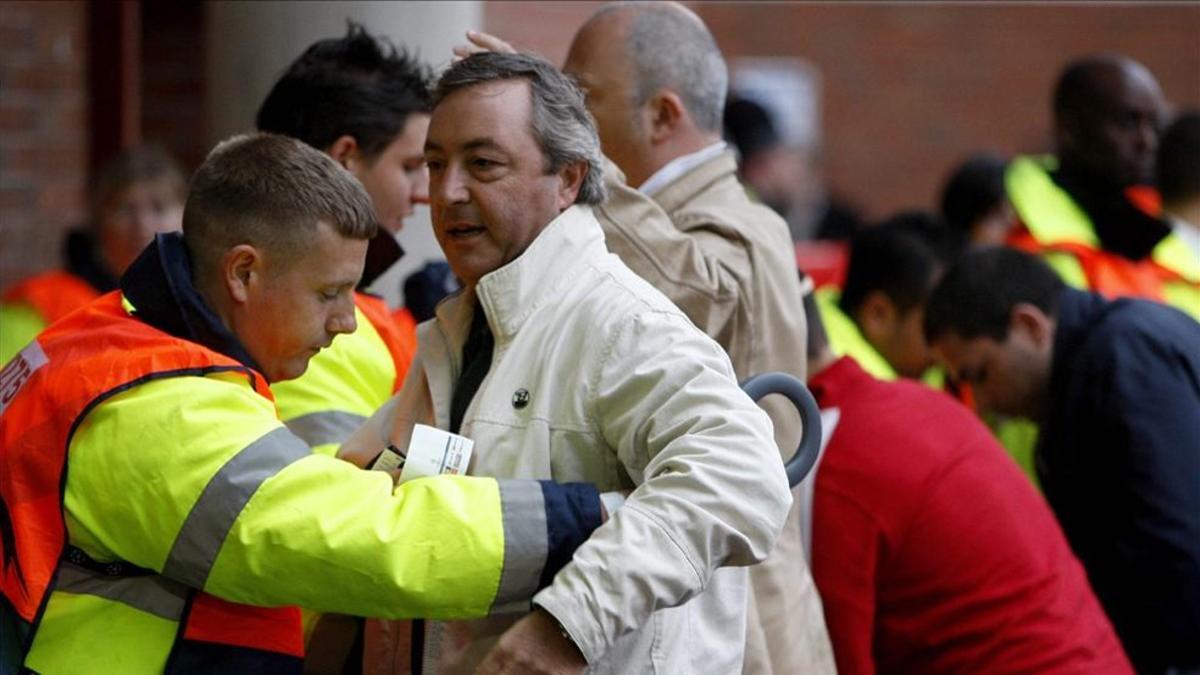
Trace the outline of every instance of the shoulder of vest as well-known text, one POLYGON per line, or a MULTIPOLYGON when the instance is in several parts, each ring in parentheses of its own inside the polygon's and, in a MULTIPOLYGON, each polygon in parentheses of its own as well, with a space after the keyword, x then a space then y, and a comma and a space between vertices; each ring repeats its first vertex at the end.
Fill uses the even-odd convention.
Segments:
POLYGON ((1076 244, 1094 248, 1100 246, 1089 217, 1068 193, 1056 184, 1049 173, 1057 166, 1052 157, 1018 157, 1011 162, 1005 176, 1005 183, 1009 198, 1021 221, 1040 245, 1061 243, 1076 244))

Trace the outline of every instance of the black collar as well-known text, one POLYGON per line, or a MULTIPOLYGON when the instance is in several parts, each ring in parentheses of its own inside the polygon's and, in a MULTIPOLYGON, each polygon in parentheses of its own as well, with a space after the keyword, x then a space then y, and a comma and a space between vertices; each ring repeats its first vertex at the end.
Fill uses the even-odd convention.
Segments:
POLYGON ((1134 261, 1145 259, 1160 241, 1170 233, 1171 229, 1166 221, 1148 214, 1137 207, 1128 199, 1124 190, 1118 187, 1107 186, 1098 180, 1078 172, 1072 173, 1059 170, 1052 174, 1053 180, 1069 194, 1089 217, 1103 249, 1134 261))
POLYGON ((356 288, 361 291, 366 288, 403 257, 404 251, 393 235, 383 227, 379 227, 377 234, 369 242, 362 276, 356 288))
POLYGON ((136 309, 135 316, 150 325, 176 337, 194 342, 229 357, 258 372, 263 372, 234 334, 226 328, 192 283, 190 258, 180 231, 156 235, 154 239, 128 269, 120 281, 121 291, 136 309))

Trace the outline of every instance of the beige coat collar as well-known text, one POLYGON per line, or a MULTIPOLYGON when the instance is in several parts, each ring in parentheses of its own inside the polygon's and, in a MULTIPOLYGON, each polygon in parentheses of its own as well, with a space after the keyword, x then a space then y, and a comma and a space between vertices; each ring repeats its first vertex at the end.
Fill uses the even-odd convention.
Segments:
POLYGON ((695 196, 707 190, 711 185, 728 177, 736 175, 737 165, 733 150, 727 150, 690 170, 667 185, 653 195, 654 200, 660 204, 664 211, 672 213, 693 200, 695 196))
POLYGON ((544 228, 522 255, 506 265, 483 276, 474 290, 466 289, 442 302, 436 309, 437 318, 455 353, 460 352, 470 326, 477 296, 484 310, 498 346, 513 339, 527 318, 540 307, 560 296, 562 288, 573 280, 579 265, 585 265, 598 253, 606 253, 603 234, 590 206, 576 205, 564 211, 544 228))

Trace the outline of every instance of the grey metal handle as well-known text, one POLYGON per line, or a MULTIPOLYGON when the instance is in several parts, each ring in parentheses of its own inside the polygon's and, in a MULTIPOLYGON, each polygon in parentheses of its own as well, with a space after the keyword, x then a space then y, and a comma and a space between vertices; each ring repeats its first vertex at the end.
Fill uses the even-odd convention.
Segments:
POLYGON ((807 476, 816 462, 820 448, 821 432, 821 423, 819 409, 815 400, 803 382, 792 375, 780 372, 769 372, 753 376, 741 383, 741 387, 753 400, 757 401, 771 394, 781 394, 790 400, 799 413, 803 428, 802 436, 796 451, 792 457, 785 461, 785 468, 790 486, 795 487, 807 476))

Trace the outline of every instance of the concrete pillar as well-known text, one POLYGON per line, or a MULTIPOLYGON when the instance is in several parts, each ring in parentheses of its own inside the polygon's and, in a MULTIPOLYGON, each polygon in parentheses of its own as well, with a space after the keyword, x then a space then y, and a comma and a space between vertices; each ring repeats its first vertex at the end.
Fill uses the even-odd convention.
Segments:
MULTIPOLYGON (((291 61, 316 40, 344 35, 348 19, 358 22, 374 33, 416 52, 437 70, 449 63, 453 46, 465 42, 465 30, 482 27, 483 15, 482 2, 213 2, 207 3, 207 119, 211 145, 231 135, 253 129, 255 112, 274 82, 291 61)), ((430 259, 443 259, 430 228, 428 209, 420 206, 398 236, 408 255, 371 287, 394 305, 400 302, 400 285, 404 277, 430 259)))

